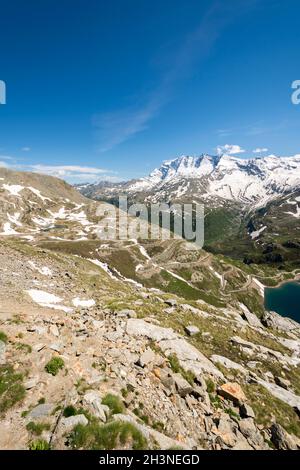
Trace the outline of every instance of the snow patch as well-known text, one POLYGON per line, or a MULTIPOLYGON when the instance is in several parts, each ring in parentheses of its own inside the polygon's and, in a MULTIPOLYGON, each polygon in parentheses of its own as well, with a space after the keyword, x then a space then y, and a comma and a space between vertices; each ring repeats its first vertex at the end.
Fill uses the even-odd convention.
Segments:
POLYGON ((81 299, 77 297, 72 300, 73 305, 76 307, 85 307, 89 308, 95 305, 95 301, 93 299, 87 300, 81 300, 81 299))
POLYGON ((32 300, 38 304, 43 307, 55 309, 64 311, 67 313, 71 312, 74 310, 72 308, 64 306, 65 305, 59 305, 59 304, 62 300, 61 298, 56 296, 53 294, 40 290, 34 289, 33 289, 25 291, 28 293, 32 300))
POLYGON ((3 184, 3 188, 8 191, 11 195, 18 196, 19 196, 19 192, 24 189, 24 187, 20 185, 17 185, 3 184))
POLYGON ((267 226, 263 226, 263 227, 256 231, 253 231, 250 235, 252 239, 252 240, 258 238, 261 233, 267 228, 267 226))

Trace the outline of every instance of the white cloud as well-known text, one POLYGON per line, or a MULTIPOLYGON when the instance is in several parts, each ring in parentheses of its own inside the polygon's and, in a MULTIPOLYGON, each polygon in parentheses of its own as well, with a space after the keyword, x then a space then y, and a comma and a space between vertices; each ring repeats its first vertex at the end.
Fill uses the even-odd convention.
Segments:
POLYGON ((29 147, 23 147, 22 146, 21 151, 26 152, 28 152, 32 149, 29 147))
POLYGON ((216 149, 219 155, 224 154, 232 155, 237 154, 245 153, 245 150, 238 145, 226 144, 222 146, 218 146, 217 149, 216 149))
POLYGON ((31 166, 32 171, 38 172, 54 176, 63 176, 74 173, 83 174, 93 174, 100 175, 108 171, 100 168, 82 166, 72 165, 50 165, 36 164, 31 166))
POLYGON ((101 181, 106 181, 117 182, 121 180, 116 174, 110 170, 94 167, 75 165, 57 165, 35 164, 28 164, 24 165, 16 164, 9 164, 2 160, 0 155, 0 167, 18 171, 27 171, 42 174, 59 178, 71 183, 77 183, 101 181))
POLYGON ((112 172, 101 168, 84 166, 74 165, 51 165, 37 164, 35 165, 30 165, 25 168, 30 171, 60 178, 72 183, 93 182, 101 180, 110 181, 119 181, 119 178, 108 173, 112 172))
POLYGON ((267 148, 257 148, 253 150, 253 154, 254 152, 255 154, 268 152, 269 149, 267 148))

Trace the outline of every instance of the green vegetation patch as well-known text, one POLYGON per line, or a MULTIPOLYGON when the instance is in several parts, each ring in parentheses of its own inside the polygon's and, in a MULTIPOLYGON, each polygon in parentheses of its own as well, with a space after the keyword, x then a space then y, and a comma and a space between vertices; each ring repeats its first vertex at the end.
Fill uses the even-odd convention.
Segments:
POLYGON ((6 334, 2 331, 0 331, 0 341, 4 341, 2 342, 7 343, 8 338, 6 334))
POLYGON ((86 427, 80 424, 75 427, 69 437, 69 443, 73 449, 103 450, 122 449, 128 449, 141 450, 147 448, 147 441, 140 431, 131 423, 116 421, 104 425, 100 425, 96 423, 89 423, 86 427))
POLYGON ((256 416, 256 422, 267 427, 273 423, 275 418, 277 423, 281 425, 287 432, 295 435, 300 438, 300 424, 298 416, 294 409, 282 401, 276 398, 272 395, 263 387, 257 384, 244 384, 243 388, 251 406, 252 406, 256 416))
POLYGON ((64 365, 64 362, 62 358, 60 357, 53 357, 45 366, 45 371, 54 376, 56 376, 60 369, 63 369, 64 365))
POLYGON ((36 423, 32 421, 31 421, 26 425, 26 429, 33 434, 40 436, 44 430, 48 430, 50 429, 50 425, 47 423, 36 423))
POLYGON ((112 415, 115 414, 123 413, 125 410, 124 404, 123 403, 121 399, 117 396, 109 393, 102 399, 102 404, 108 406, 112 415))
POLYGON ((50 450, 50 446, 48 442, 46 440, 42 439, 38 439, 38 440, 33 441, 29 443, 29 450, 39 450, 37 451, 46 450, 50 450))
POLYGON ((195 380, 195 376, 193 372, 191 371, 187 371, 182 368, 176 355, 177 354, 172 354, 168 357, 169 363, 171 368, 174 373, 180 373, 184 379, 188 381, 191 385, 193 385, 195 380))
POLYGON ((8 409, 12 407, 18 402, 22 400, 25 396, 25 389, 22 383, 23 381, 23 375, 19 373, 16 373, 11 365, 1 365, 0 368, 0 414, 5 413, 8 409))

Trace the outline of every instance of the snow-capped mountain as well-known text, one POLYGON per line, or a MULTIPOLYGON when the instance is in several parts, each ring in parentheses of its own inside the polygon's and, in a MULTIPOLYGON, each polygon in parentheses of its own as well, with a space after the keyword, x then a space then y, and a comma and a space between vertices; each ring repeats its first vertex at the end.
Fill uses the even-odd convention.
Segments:
POLYGON ((165 201, 171 201, 181 199, 218 201, 219 205, 223 201, 229 201, 247 204, 263 205, 268 201, 281 195, 286 194, 300 188, 300 155, 289 157, 279 157, 272 155, 263 158, 247 159, 242 159, 225 154, 217 156, 203 155, 197 157, 183 156, 165 162, 148 176, 143 178, 125 183, 111 184, 87 185, 81 189, 84 195, 100 198, 115 197, 121 193, 125 193, 132 197, 140 199, 139 195, 150 202, 165 201))
POLYGON ((190 192, 189 187, 192 183, 194 196, 200 197, 204 199, 214 197, 246 203, 263 203, 275 196, 287 193, 300 187, 300 155, 292 157, 281 158, 271 155, 265 158, 249 159, 241 159, 228 155, 216 156, 202 155, 198 157, 183 156, 173 160, 164 162, 161 167, 155 170, 147 177, 137 181, 128 187, 129 192, 159 191, 169 189, 171 198, 181 197, 190 192), (186 181, 185 187, 181 184, 178 188, 178 183, 186 181), (196 194, 194 189, 198 189, 196 194))

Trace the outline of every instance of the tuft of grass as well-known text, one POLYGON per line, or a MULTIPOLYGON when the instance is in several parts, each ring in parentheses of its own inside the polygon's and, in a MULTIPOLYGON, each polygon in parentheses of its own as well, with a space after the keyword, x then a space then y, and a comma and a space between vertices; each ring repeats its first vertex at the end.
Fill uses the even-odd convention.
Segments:
POLYGON ((215 384, 211 379, 207 379, 206 381, 207 391, 209 393, 214 393, 215 391, 215 384))
POLYGON ((172 354, 168 357, 169 363, 171 368, 174 373, 180 373, 185 380, 191 385, 193 385, 195 380, 195 374, 191 371, 187 371, 182 368, 176 355, 177 354, 172 354))
POLYGON ((29 443, 29 450, 39 450, 37 451, 46 450, 50 450, 50 446, 48 442, 42 439, 38 439, 38 440, 33 441, 29 443))
POLYGON ((211 404, 216 408, 217 408, 217 409, 222 407, 222 402, 219 396, 218 395, 214 395, 210 393, 209 392, 209 396, 211 404))
POLYGON ((70 406, 66 406, 63 411, 63 416, 65 417, 76 416, 74 415, 78 414, 76 408, 72 405, 68 405, 70 406))
POLYGON ((151 424, 152 428, 162 433, 163 432, 165 427, 164 423, 157 421, 151 424))
POLYGON ((108 393, 102 400, 102 404, 103 404, 109 407, 110 410, 112 415, 115 414, 123 413, 125 410, 124 404, 123 403, 119 397, 115 395, 108 393))
POLYGON ((127 397, 129 392, 127 388, 123 388, 121 389, 121 393, 124 399, 125 398, 127 397))
POLYGON ((50 425, 47 423, 36 423, 32 421, 31 421, 26 425, 26 429, 33 434, 40 436, 44 430, 48 430, 50 429, 50 425))
POLYGON ((238 414, 231 408, 227 408, 223 410, 232 418, 236 418, 234 419, 240 420, 240 418, 239 414, 238 414))
POLYGON ((96 423, 89 423, 88 425, 84 426, 80 424, 75 427, 69 437, 70 446, 74 449, 103 450, 108 450, 124 448, 128 449, 141 450, 147 448, 147 441, 140 431, 132 424, 116 421, 104 425, 100 425, 96 423))
POLYGON ((15 373, 11 365, 2 365, 0 368, 0 414, 4 413, 10 408, 23 399, 25 395, 25 389, 22 383, 23 379, 23 375, 19 373, 15 373))
POLYGON ((5 343, 7 343, 8 338, 6 334, 2 331, 0 331, 0 340, 4 342, 5 343))
POLYGON ((54 376, 56 376, 60 369, 63 369, 64 365, 64 362, 62 358, 60 357, 53 357, 45 366, 45 371, 54 376))
POLYGON ((15 347, 16 347, 17 350, 23 351, 28 354, 32 352, 32 347, 30 345, 23 343, 17 343, 15 347))

